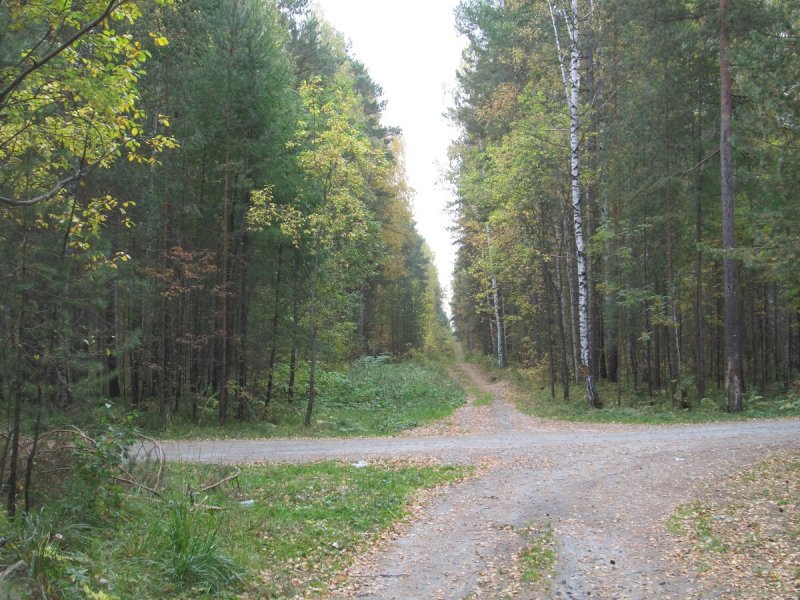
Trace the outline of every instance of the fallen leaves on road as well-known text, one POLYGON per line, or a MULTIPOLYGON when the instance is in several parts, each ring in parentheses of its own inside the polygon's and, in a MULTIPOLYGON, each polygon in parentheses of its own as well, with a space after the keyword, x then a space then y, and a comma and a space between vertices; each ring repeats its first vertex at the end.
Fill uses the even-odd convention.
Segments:
POLYGON ((702 572, 706 589, 719 589, 722 598, 741 600, 772 599, 797 599, 800 595, 800 452, 794 451, 774 457, 732 477, 710 485, 699 501, 682 506, 672 518, 671 529, 682 537, 682 548, 675 557, 702 572))

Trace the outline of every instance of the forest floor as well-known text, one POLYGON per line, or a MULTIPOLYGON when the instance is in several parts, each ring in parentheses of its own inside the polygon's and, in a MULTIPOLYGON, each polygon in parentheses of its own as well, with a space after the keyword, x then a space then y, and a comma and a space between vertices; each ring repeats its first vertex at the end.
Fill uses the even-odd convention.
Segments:
MULTIPOLYGON (((361 557, 333 586, 330 598, 419 599, 492 598, 675 599, 728 597, 727 583, 696 571, 685 538, 670 532, 669 522, 679 508, 713 491, 724 499, 726 477, 781 452, 800 448, 800 420, 755 421, 672 426, 588 425, 542 420, 519 413, 510 401, 512 391, 507 383, 489 379, 473 365, 461 364, 453 375, 494 400, 489 405, 470 394, 466 405, 445 421, 390 438, 291 440, 222 440, 161 442, 169 459, 212 463, 342 461, 357 463, 393 459, 479 465, 477 477, 435 491, 414 508, 414 517, 361 557)), ((746 581, 734 597, 747 598, 746 581)), ((797 589, 785 597, 796 597, 797 589)))

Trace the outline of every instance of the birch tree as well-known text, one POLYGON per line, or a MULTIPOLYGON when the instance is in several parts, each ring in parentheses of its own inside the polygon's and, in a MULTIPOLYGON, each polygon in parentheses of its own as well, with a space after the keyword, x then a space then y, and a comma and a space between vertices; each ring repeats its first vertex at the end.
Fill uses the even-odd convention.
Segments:
POLYGON ((497 350, 497 359, 499 368, 503 369, 506 365, 505 352, 504 347, 505 343, 504 336, 504 326, 502 322, 499 294, 499 287, 492 257, 491 230, 488 220, 485 227, 486 233, 487 257, 489 268, 489 273, 491 281, 492 298, 496 328, 497 350))
POLYGON ((591 364, 589 309, 589 280, 582 210, 580 133, 581 129, 579 97, 581 80, 580 70, 581 66, 580 31, 581 20, 579 0, 572 0, 569 7, 549 2, 558 59, 564 85, 570 120, 570 183, 573 223, 576 251, 578 290, 578 317, 581 370, 586 382, 587 403, 594 408, 601 408, 602 404, 597 391, 591 364), (568 64, 562 49, 558 24, 559 18, 564 24, 568 33, 568 64))

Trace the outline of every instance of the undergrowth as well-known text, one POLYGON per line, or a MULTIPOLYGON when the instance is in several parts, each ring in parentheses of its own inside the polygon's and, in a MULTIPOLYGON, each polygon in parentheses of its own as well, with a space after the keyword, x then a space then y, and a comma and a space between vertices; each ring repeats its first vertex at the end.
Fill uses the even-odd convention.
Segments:
POLYGON ((515 403, 522 412, 548 419, 582 422, 644 424, 698 423, 725 420, 740 420, 760 418, 800 417, 800 393, 796 389, 778 390, 764 397, 752 390, 745 395, 743 412, 737 413, 726 412, 722 390, 716 390, 708 397, 690 402, 691 408, 681 408, 674 403, 666 390, 656 391, 653 396, 635 392, 630 385, 604 381, 597 383, 599 395, 604 404, 602 409, 590 408, 586 402, 583 383, 570 382, 570 398, 565 402, 560 384, 555 385, 555 398, 551 394, 551 389, 545 373, 531 369, 524 369, 513 365, 501 371, 490 357, 470 356, 472 360, 494 375, 512 380, 516 386, 515 403))
MULTIPOLYGON (((359 467, 328 462, 302 466, 244 466, 238 476, 230 468, 204 465, 171 465, 168 470, 168 485, 158 496, 125 488, 117 492, 118 503, 110 514, 107 505, 92 507, 99 513, 88 523, 74 523, 75 512, 68 506, 81 498, 59 498, 11 521, 0 516, 0 534, 6 541, 0 551, 2 569, 18 563, 16 575, 1 583, 0 597, 65 599, 156 598, 184 599, 312 597, 325 591, 333 576, 353 559, 357 552, 405 515, 409 501, 417 490, 457 480, 469 471, 453 467, 416 467, 388 464, 359 467), (224 484, 200 493, 196 491, 234 475, 224 484)), ((84 497, 95 493, 87 487, 84 497)))
POLYGON ((421 360, 394 362, 386 356, 360 358, 345 369, 320 368, 317 375, 318 394, 310 428, 302 426, 306 404, 304 377, 298 380, 297 393, 291 403, 282 392, 267 406, 257 401, 250 401, 250 417, 242 421, 232 420, 224 427, 219 427, 215 403, 211 403, 201 414, 200 423, 194 424, 184 415, 175 416, 166 431, 154 429, 150 433, 175 438, 229 437, 233 438, 334 437, 388 435, 446 417, 464 402, 464 391, 448 377, 445 367, 439 363, 421 360))
POLYGON ((552 525, 548 523, 543 525, 529 527, 525 532, 528 542, 518 556, 522 566, 521 580, 528 583, 537 582, 552 577, 557 557, 556 550, 556 540, 552 525))

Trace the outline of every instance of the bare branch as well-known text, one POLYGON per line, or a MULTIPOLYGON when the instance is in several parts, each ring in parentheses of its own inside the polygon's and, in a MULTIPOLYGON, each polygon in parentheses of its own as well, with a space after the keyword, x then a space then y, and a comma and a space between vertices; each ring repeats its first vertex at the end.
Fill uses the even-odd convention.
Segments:
POLYGON ((570 87, 568 78, 562 58, 562 53, 554 6, 550 1, 549 5, 553 28, 560 70, 564 84, 568 102, 569 102, 569 89, 570 87))
POLYGON ((83 177, 88 171, 90 167, 85 167, 59 181, 48 191, 38 196, 24 200, 17 200, 4 196, 0 196, 0 204, 4 204, 8 206, 15 207, 31 206, 41 202, 52 198, 67 185, 83 177))
MULTIPOLYGON (((0 196, 0 205, 4 204, 11 207, 22 207, 34 205, 52 198, 62 189, 71 183, 78 180, 105 160, 107 157, 121 147, 117 145, 107 151, 96 160, 91 163, 87 164, 59 181, 48 191, 35 197, 24 200, 17 200, 4 196, 0 196)), ((123 140, 124 143, 128 140, 123 140)))
POLYGON ((196 491, 195 493, 200 493, 205 492, 220 486, 227 482, 238 478, 241 473, 241 471, 237 469, 237 472, 217 482, 204 487, 196 491))
POLYGON ((679 174, 687 174, 698 169, 710 160, 720 154, 720 149, 718 146, 714 151, 705 158, 695 165, 679 174))
POLYGON ((145 485, 143 483, 136 481, 131 478, 116 476, 112 476, 111 479, 119 483, 125 484, 145 490, 158 497, 162 496, 158 490, 145 485))
POLYGON ((33 54, 47 39, 53 32, 53 28, 49 27, 47 31, 41 38, 25 55, 15 66, 15 68, 20 68, 26 61, 30 60, 30 58, 33 54))

